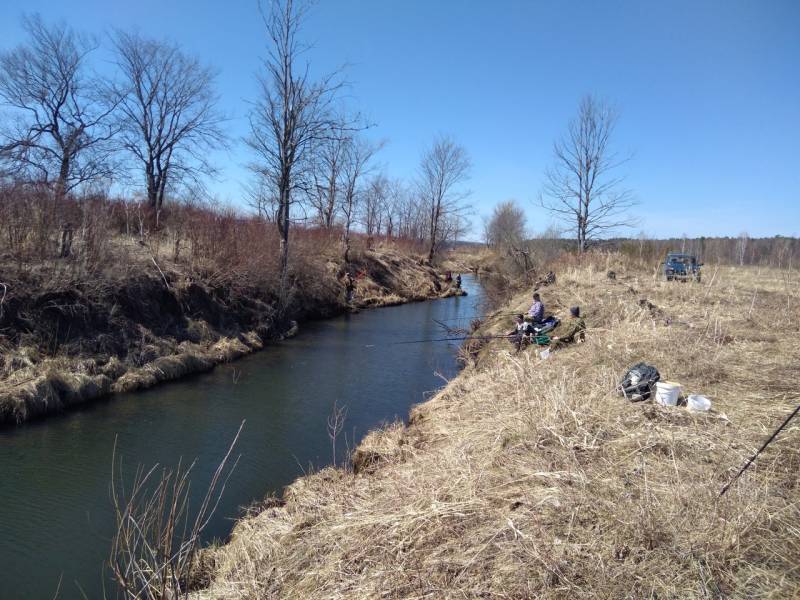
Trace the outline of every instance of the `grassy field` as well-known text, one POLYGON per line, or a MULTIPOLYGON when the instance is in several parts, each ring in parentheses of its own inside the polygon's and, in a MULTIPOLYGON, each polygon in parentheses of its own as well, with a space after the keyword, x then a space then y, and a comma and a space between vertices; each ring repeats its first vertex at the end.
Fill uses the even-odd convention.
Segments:
MULTIPOLYGON (((800 292, 797 272, 708 266, 703 284, 667 283, 629 266, 616 254, 584 261, 564 261, 556 268, 558 283, 541 291, 548 309, 562 316, 572 304, 582 305, 589 328, 586 341, 540 360, 533 347, 519 353, 502 340, 484 346, 477 360, 431 400, 413 409, 408 427, 398 423, 370 434, 356 451, 359 469, 326 469, 294 482, 281 500, 237 524, 229 544, 206 554, 213 581, 201 598, 791 598, 800 597, 800 421, 794 421, 723 498, 720 489, 798 403, 797 363, 800 358, 800 292), (703 414, 647 402, 629 403, 614 391, 625 369, 641 360, 657 366, 663 378, 681 383, 686 393, 702 393, 713 399, 712 411, 703 414), (611 268, 618 274, 615 281, 605 276, 611 268)), ((509 317, 496 317, 485 322, 483 332, 507 330, 509 317)), ((504 310, 528 308, 528 290, 504 310)))

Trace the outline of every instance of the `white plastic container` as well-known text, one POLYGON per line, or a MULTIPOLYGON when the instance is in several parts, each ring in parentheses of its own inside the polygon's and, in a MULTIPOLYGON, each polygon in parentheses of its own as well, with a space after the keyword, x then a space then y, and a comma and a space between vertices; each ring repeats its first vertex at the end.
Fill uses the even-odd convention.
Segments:
POLYGON ((680 384, 665 381, 663 382, 660 381, 656 383, 656 388, 655 401, 660 404, 666 406, 676 406, 681 390, 680 384))
POLYGON ((687 406, 689 410, 698 411, 706 411, 710 410, 711 406, 711 400, 705 396, 696 394, 692 394, 687 397, 687 406))

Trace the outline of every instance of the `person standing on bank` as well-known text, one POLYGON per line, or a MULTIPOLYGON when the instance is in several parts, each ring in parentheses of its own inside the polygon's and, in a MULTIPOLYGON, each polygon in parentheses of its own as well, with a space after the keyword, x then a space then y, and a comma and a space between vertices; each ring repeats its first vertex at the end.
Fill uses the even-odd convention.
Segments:
POLYGON ((348 270, 344 276, 344 282, 346 294, 346 300, 347 304, 352 303, 355 286, 354 280, 350 272, 348 270))

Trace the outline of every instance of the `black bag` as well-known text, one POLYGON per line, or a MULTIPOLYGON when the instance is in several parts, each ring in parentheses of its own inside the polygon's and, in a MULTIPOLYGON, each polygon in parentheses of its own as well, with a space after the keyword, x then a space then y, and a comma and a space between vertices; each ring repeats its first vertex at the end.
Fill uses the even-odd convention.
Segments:
POLYGON ((626 373, 623 379, 618 386, 618 391, 624 396, 631 401, 640 401, 647 400, 651 395, 655 384, 659 381, 660 377, 658 370, 654 367, 645 363, 638 363, 630 368, 626 373))

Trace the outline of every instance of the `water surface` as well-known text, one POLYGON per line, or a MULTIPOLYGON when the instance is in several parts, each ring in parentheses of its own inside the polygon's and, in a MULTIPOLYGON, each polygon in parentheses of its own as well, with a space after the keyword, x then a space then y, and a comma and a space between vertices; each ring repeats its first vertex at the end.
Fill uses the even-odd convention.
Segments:
POLYGON ((0 594, 0 598, 52 598, 61 579, 60 598, 81 598, 81 588, 90 599, 103 596, 104 568, 113 531, 113 516, 109 496, 113 444, 128 473, 139 464, 175 465, 179 459, 199 459, 192 478, 196 494, 207 483, 243 419, 247 421, 235 451, 241 456, 215 516, 207 530, 207 538, 226 538, 242 506, 279 491, 311 466, 315 468, 331 463, 332 451, 326 423, 334 404, 347 407, 346 419, 337 458, 344 456, 345 436, 350 448, 369 430, 387 421, 406 418, 411 405, 423 400, 457 373, 455 355, 458 343, 393 344, 400 341, 443 337, 444 332, 434 319, 463 324, 480 312, 481 290, 469 276, 463 279, 469 296, 374 310, 304 325, 299 336, 203 374, 133 394, 121 395, 79 411, 0 433, 0 594))

